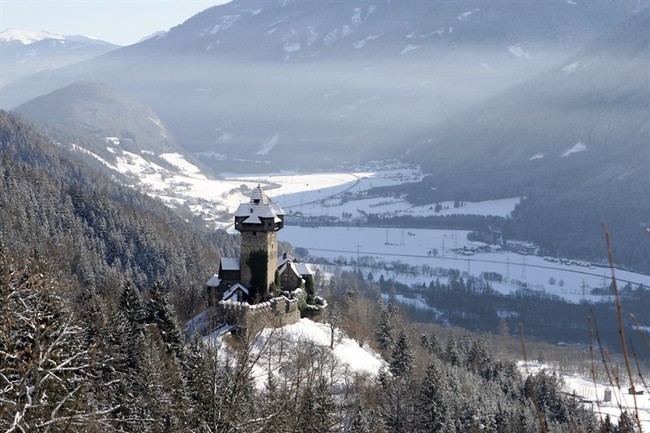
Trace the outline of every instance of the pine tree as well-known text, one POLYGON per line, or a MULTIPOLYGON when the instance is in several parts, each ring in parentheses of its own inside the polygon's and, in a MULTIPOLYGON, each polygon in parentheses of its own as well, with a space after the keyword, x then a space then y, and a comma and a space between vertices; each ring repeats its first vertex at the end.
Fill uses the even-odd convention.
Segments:
POLYGON ((423 432, 429 432, 433 433, 442 431, 445 421, 445 397, 441 375, 440 367, 437 362, 432 362, 427 368, 426 372, 420 387, 418 399, 416 405, 418 416, 418 428, 423 432))
POLYGON ((316 295, 315 288, 315 284, 314 277, 311 275, 307 275, 305 278, 305 291, 307 294, 307 302, 308 304, 312 304, 316 295))
POLYGON ((401 330, 397 341, 394 347, 389 367, 389 370, 393 376, 398 377, 408 375, 412 371, 413 363, 413 354, 407 339, 405 332, 401 330))
POLYGON ((357 399, 354 403, 348 427, 345 431, 348 433, 374 433, 380 430, 381 424, 377 422, 381 417, 374 410, 363 408, 361 402, 357 399))
POLYGON ((335 410, 336 404, 332 395, 332 388, 330 383, 323 377, 319 377, 316 382, 305 387, 301 395, 299 402, 299 410, 300 416, 298 420, 298 431, 308 433, 325 433, 338 431, 338 418, 335 410))
POLYGON ((393 338, 392 334, 393 330, 392 319, 392 312, 381 300, 378 302, 378 306, 380 315, 378 327, 375 333, 378 342, 380 347, 385 350, 390 348, 393 343, 393 338))
POLYGON ((384 372, 380 372, 379 377, 380 391, 380 411, 385 427, 389 432, 396 433, 412 433, 416 426, 414 391, 412 386, 414 382, 410 376, 402 377, 392 377, 384 372))
POLYGON ((147 304, 148 320, 156 325, 160 331, 168 351, 180 359, 183 354, 183 338, 181 330, 176 321, 175 314, 173 308, 168 301, 163 287, 159 282, 155 282, 150 291, 150 299, 147 304))
POLYGON ((140 296, 136 288, 129 281, 124 287, 120 295, 119 302, 119 308, 124 314, 129 323, 135 327, 141 327, 142 323, 144 323, 146 317, 140 296))

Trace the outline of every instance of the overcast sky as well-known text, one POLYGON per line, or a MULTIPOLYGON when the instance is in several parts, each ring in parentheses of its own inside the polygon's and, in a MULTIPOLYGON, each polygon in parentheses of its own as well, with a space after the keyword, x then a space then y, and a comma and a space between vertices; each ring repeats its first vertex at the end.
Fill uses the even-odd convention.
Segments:
POLYGON ((195 14, 214 5, 226 3, 231 0, 170 0, 166 1, 148 0, 75 0, 62 1, 50 0, 0 0, 0 31, 15 28, 22 30, 37 31, 45 30, 50 32, 68 35, 80 34, 95 37, 119 45, 128 45, 137 42, 143 38, 161 30, 167 30, 185 21, 195 14))

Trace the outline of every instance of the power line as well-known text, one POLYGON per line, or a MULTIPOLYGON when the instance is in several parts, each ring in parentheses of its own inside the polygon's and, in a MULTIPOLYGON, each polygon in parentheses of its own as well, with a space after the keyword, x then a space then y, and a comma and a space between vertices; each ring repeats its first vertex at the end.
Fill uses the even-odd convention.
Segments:
MULTIPOLYGON (((425 258, 432 258, 424 255, 397 253, 386 253, 378 252, 358 251, 327 249, 306 247, 302 246, 308 250, 313 251, 334 252, 338 253, 359 254, 379 256, 398 257, 425 258)), ((591 272, 575 270, 576 269, 565 269, 556 267, 523 263, 519 265, 533 268, 553 270, 556 271, 574 273, 578 274, 598 277, 602 277, 604 275, 591 272)), ((459 261, 470 260, 479 263, 506 264, 509 269, 510 261, 508 257, 506 262, 504 261, 481 259, 474 259, 463 257, 446 257, 446 259, 459 261)), ((637 281, 633 281, 617 277, 617 281, 620 282, 646 286, 645 284, 637 281)))

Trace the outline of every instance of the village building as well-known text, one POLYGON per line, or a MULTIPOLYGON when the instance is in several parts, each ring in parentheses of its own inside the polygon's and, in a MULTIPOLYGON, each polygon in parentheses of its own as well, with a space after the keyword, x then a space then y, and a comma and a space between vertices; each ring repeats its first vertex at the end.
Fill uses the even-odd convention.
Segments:
POLYGON ((269 322, 272 327, 296 322, 301 317, 298 308, 298 297, 309 280, 313 283, 313 274, 308 267, 287 253, 278 256, 278 231, 283 228, 285 213, 279 204, 271 201, 259 184, 252 192, 250 201, 239 205, 234 215, 234 227, 240 234, 240 258, 221 258, 218 274, 210 278, 206 284, 209 308, 220 323, 232 325, 245 329, 249 328, 253 314, 257 321, 269 322))

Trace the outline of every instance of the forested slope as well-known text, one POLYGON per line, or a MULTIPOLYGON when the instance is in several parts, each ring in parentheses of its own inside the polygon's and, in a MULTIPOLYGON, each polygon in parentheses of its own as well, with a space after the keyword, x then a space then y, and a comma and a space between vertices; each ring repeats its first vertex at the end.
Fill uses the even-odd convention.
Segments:
POLYGON ((430 174, 422 183, 405 187, 411 200, 419 204, 447 200, 479 200, 523 196, 527 198, 516 211, 506 233, 511 237, 532 241, 542 246, 546 254, 575 257, 596 261, 604 261, 605 249, 600 223, 605 222, 610 225, 617 263, 646 273, 650 272, 650 240, 644 231, 650 224, 650 206, 646 197, 650 184, 650 152, 650 88, 647 83, 650 66, 650 9, 645 8, 618 27, 596 39, 557 67, 455 116, 445 125, 418 139, 419 144, 410 150, 408 160, 422 164, 430 174))
POLYGON ((63 154, 56 146, 8 113, 0 111, 0 238, 4 250, 14 257, 38 256, 47 260, 52 267, 76 278, 82 285, 94 288, 98 292, 115 292, 127 281, 142 289, 158 279, 168 287, 183 316, 195 313, 201 306, 201 291, 207 278, 216 272, 220 255, 233 255, 237 247, 233 238, 224 232, 203 230, 185 222, 162 204, 85 167, 78 161, 63 154))
POLYGON ((343 301, 343 313, 359 326, 377 328, 377 345, 388 361, 387 368, 374 377, 358 373, 337 362, 329 348, 304 340, 292 341, 284 339, 281 332, 271 333, 267 340, 257 342, 273 370, 265 377, 261 358, 251 353, 249 342, 236 341, 228 347, 196 338, 185 345, 162 286, 152 285, 145 303, 134 288, 126 284, 113 305, 90 291, 70 299, 70 292, 39 263, 18 261, 0 254, 0 385, 3 389, 0 410, 0 427, 3 431, 166 432, 304 432, 333 433, 446 432, 453 433, 480 432, 503 433, 599 431, 606 433, 634 431, 631 418, 624 418, 621 430, 610 424, 599 430, 594 413, 582 408, 576 401, 560 393, 559 377, 545 373, 524 378, 515 363, 497 358, 484 338, 449 334, 445 341, 431 332, 414 339, 414 329, 400 319, 393 307, 352 296, 343 301), (368 321, 360 323, 353 312, 372 311, 368 321))
MULTIPOLYGON (((350 331, 363 329, 368 343, 387 359, 387 368, 376 377, 360 374, 337 362, 329 347, 302 340, 290 341, 277 331, 266 341, 257 341, 272 373, 260 376, 262 366, 249 341, 231 340, 228 346, 198 337, 185 342, 171 300, 185 317, 201 309, 200 293, 206 274, 213 271, 220 253, 235 254, 233 239, 224 233, 206 233, 182 221, 161 204, 109 180, 59 153, 55 146, 4 111, 0 113, 0 389, 0 429, 4 431, 165 432, 352 432, 492 432, 496 433, 597 431, 595 415, 561 393, 558 377, 544 373, 524 378, 515 364, 496 357, 485 340, 466 335, 449 334, 445 340, 429 332, 420 338, 414 326, 400 318, 394 306, 384 304, 376 290, 336 277, 325 292, 345 321, 328 320, 350 331)), ((621 430, 610 424, 602 432, 632 432, 631 418, 623 418, 621 430)))

